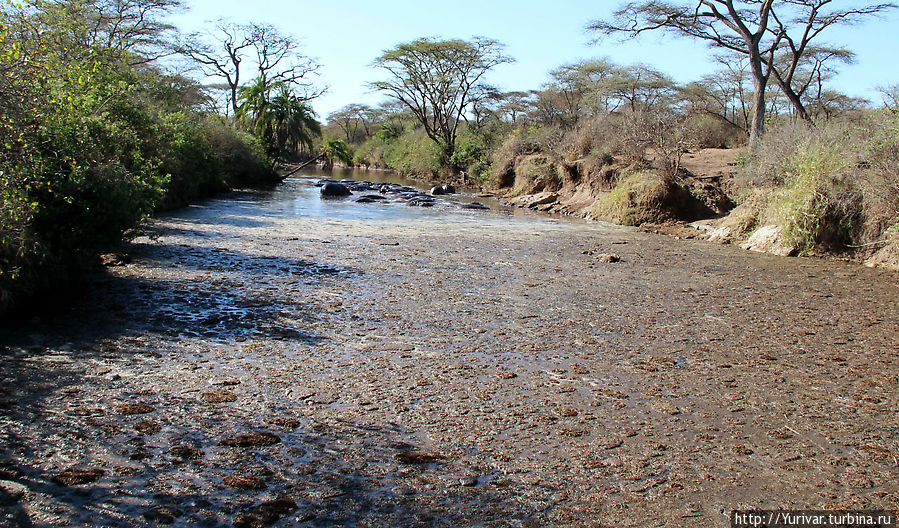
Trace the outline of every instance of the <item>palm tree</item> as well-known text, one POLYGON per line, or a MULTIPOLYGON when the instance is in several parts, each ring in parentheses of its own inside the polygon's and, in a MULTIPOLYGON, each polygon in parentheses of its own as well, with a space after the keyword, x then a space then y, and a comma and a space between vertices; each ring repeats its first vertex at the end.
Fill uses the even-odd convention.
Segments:
POLYGON ((339 139, 333 140, 325 140, 322 144, 322 156, 324 157, 323 168, 327 170, 333 167, 335 161, 343 162, 346 166, 352 164, 352 157, 348 145, 343 141, 339 139))
POLYGON ((313 110, 307 105, 305 100, 292 93, 284 83, 268 84, 265 79, 260 77, 252 85, 242 88, 239 93, 240 104, 237 115, 238 119, 250 128, 266 145, 269 154, 274 164, 289 154, 293 154, 304 148, 312 150, 313 146, 313 137, 320 134, 320 125, 313 110))

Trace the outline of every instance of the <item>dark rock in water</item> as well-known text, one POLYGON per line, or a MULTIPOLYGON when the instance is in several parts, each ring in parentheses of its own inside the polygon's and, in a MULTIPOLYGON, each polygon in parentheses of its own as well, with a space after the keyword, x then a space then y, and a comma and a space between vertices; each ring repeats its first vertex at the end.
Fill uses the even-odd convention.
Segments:
POLYGON ((144 420, 133 425, 140 434, 150 435, 155 434, 161 431, 161 426, 156 422, 149 420, 144 420))
POLYGON ((336 180, 330 179, 319 179, 314 185, 318 187, 321 187, 327 183, 337 183, 336 180))
POLYGON ((281 439, 275 434, 267 432, 252 432, 235 436, 221 441, 219 444, 232 447, 242 447, 265 446, 280 443, 281 439))
POLYGON ((354 201, 358 203, 369 203, 386 200, 386 197, 379 195, 365 195, 354 201))
POLYGON ((412 206, 427 207, 431 207, 435 205, 435 202, 432 200, 428 200, 417 197, 416 198, 410 199, 407 203, 407 205, 412 206))
POLYGON ((53 482, 60 485, 68 486, 91 483, 99 479, 105 472, 100 469, 69 468, 58 474, 52 478, 53 482))
POLYGON ((345 184, 357 183, 356 182, 354 179, 346 178, 348 179, 344 179, 340 180, 340 183, 345 184))
POLYGON ((489 209, 489 207, 483 204, 474 202, 469 203, 461 204, 460 207, 466 209, 485 210, 489 209))
POLYGON ((290 497, 285 496, 272 500, 266 501, 235 516, 233 525, 237 528, 262 528, 272 524, 295 511, 298 507, 296 502, 290 497))
POLYGON ((331 182, 327 182, 321 186, 321 195, 325 197, 339 197, 351 195, 351 191, 345 185, 341 183, 331 182))

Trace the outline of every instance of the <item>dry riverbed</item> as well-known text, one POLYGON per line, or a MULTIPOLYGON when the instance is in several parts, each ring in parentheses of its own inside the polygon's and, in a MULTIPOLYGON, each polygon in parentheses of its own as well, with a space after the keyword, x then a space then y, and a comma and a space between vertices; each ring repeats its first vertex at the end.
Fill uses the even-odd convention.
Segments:
POLYGON ((431 211, 419 218, 295 216, 271 208, 268 194, 244 194, 157 219, 91 282, 82 304, 15 329, 3 329, 0 375, 0 526, 726 526, 730 510, 752 508, 899 508, 899 283, 895 274, 842 263, 764 256, 703 242, 678 240, 619 227, 548 218, 520 218, 485 212, 431 211))

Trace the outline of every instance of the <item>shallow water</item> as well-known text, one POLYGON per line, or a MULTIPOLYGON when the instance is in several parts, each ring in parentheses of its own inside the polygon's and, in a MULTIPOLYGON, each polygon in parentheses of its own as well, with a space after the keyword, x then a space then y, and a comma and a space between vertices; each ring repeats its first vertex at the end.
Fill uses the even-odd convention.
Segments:
MULTIPOLYGON (((432 208, 321 199, 313 182, 323 175, 311 171, 266 191, 240 192, 158 217, 124 249, 132 261, 92 277, 83 301, 67 312, 6 332, 0 339, 0 524, 91 526, 226 526, 258 523, 279 526, 727 526, 726 512, 753 507, 899 507, 899 358, 897 344, 899 288, 896 275, 844 263, 756 255, 733 248, 642 233, 632 229, 515 209, 469 195, 451 196, 432 208), (103 472, 81 485, 53 481, 71 467, 103 472), (242 445, 234 439, 251 431, 273 435, 277 442, 242 445), (479 200, 489 211, 460 210, 454 203, 479 200), (622 256, 617 264, 596 259, 603 252, 622 256)), ((367 171, 334 176, 387 181, 391 176, 367 171)))

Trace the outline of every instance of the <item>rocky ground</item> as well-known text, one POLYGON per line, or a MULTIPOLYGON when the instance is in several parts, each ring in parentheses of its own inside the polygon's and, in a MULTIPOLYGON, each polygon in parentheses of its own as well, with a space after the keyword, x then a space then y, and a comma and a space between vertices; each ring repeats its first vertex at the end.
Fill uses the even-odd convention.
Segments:
POLYGON ((3 331, 0 370, 0 526, 726 526, 729 511, 747 508, 899 508, 899 282, 896 274, 849 264, 758 255, 735 248, 604 225, 546 219, 535 221, 470 212, 457 219, 425 218, 400 222, 286 217, 265 210, 266 197, 247 195, 157 219, 92 281, 82 304, 3 331))

